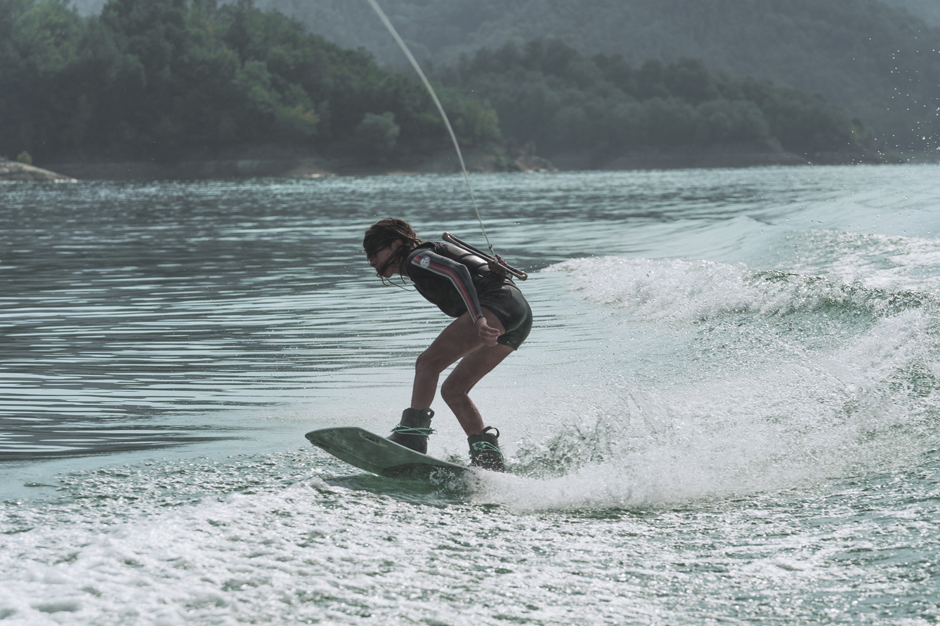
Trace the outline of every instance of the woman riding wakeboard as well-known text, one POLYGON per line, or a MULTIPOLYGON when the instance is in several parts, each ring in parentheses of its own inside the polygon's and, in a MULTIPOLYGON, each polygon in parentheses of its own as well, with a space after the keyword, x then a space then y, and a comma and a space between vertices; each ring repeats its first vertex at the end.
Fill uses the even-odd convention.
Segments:
POLYGON ((417 359, 411 406, 404 410, 399 425, 394 428, 390 440, 425 454, 433 413, 430 406, 435 395, 440 374, 453 363, 460 361, 441 386, 441 396, 454 413, 469 439, 471 465, 504 472, 503 458, 498 443, 499 430, 485 426, 481 414, 468 395, 476 384, 522 344, 532 328, 532 313, 527 301, 502 267, 458 246, 443 242, 422 242, 408 223, 400 219, 390 218, 377 222, 366 231, 362 245, 370 264, 381 278, 388 279, 397 274, 410 279, 419 293, 449 316, 455 318, 417 359))

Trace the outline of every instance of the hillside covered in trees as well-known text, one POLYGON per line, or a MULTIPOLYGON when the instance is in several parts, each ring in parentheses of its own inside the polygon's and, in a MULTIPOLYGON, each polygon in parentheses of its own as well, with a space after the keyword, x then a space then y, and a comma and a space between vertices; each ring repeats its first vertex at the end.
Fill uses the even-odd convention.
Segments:
POLYGON ((465 56, 456 66, 443 66, 431 73, 444 85, 482 98, 497 111, 503 134, 517 141, 532 142, 546 155, 588 148, 604 156, 652 146, 706 146, 724 144, 752 144, 799 154, 816 161, 832 160, 827 154, 854 153, 860 156, 873 142, 863 123, 816 96, 765 81, 710 73, 701 61, 688 58, 666 64, 654 59, 634 68, 621 57, 601 54, 588 58, 558 40, 536 40, 520 48, 510 42, 497 51, 481 50, 471 59, 465 56))
MULTIPOLYGON (((904 150, 936 149, 940 141, 940 28, 940 3, 935 0, 788 0, 782 3, 759 0, 524 0, 380 0, 385 9, 419 59, 432 59, 436 64, 457 62, 462 54, 472 55, 481 48, 496 50, 509 41, 520 47, 537 38, 556 38, 584 54, 619 55, 636 67, 651 59, 672 62, 685 58, 699 58, 710 70, 771 81, 821 95, 863 121, 885 141, 904 150)), ((370 49, 381 63, 403 64, 404 58, 364 0, 257 0, 258 7, 276 8, 303 21, 312 30, 346 47, 370 49)))
MULTIPOLYGON (((448 146, 444 127, 427 93, 416 79, 378 67, 368 52, 345 49, 307 32, 302 24, 275 12, 263 12, 246 0, 224 5, 208 0, 111 0, 100 15, 83 17, 57 0, 0 0, 0 156, 30 154, 39 163, 57 159, 159 160, 210 159, 223 152, 273 144, 311 153, 342 150, 365 162, 427 154, 448 146)), ((520 46, 510 44, 495 50, 484 49, 453 64, 433 66, 432 74, 454 127, 464 145, 526 146, 548 155, 583 149, 606 157, 638 148, 749 144, 770 151, 788 150, 818 160, 828 152, 873 159, 873 140, 861 121, 815 96, 764 81, 710 72, 700 60, 650 61, 635 67, 616 54, 587 57, 560 41, 539 39, 520 46)))
MULTIPOLYGON (((200 152, 207 155, 229 146, 277 142, 310 147, 335 140, 363 146, 371 155, 393 148, 421 150, 442 134, 443 126, 424 87, 409 78, 379 68, 368 53, 343 49, 307 32, 301 24, 277 13, 265 13, 244 2, 218 7, 211 2, 176 0, 113 0, 98 17, 82 18, 55 0, 0 0, 0 154, 10 156, 26 151, 40 161, 69 154, 102 156, 118 159, 153 158, 167 161, 200 152)), ((453 93, 450 100, 456 122, 462 122, 463 107, 475 112, 480 106, 453 93)))

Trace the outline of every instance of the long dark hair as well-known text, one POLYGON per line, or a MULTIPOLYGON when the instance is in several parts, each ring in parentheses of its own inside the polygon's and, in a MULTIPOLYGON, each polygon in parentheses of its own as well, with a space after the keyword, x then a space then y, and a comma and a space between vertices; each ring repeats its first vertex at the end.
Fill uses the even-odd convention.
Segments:
POLYGON ((383 275, 388 267, 403 264, 409 254, 422 242, 410 224, 401 219, 393 218, 387 218, 377 222, 367 229, 363 241, 363 248, 368 257, 372 257, 385 247, 393 245, 396 241, 400 241, 401 245, 383 265, 376 269, 379 276, 385 280, 383 275))

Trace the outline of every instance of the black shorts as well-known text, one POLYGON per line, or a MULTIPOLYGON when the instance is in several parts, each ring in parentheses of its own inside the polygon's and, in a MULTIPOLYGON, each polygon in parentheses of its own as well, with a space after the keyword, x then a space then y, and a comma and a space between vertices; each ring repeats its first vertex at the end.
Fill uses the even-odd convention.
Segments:
POLYGON ((500 344, 505 345, 515 350, 524 342, 531 330, 533 318, 530 307, 520 290, 511 281, 505 280, 486 287, 478 295, 481 306, 494 314, 499 320, 503 326, 505 331, 496 341, 500 344))

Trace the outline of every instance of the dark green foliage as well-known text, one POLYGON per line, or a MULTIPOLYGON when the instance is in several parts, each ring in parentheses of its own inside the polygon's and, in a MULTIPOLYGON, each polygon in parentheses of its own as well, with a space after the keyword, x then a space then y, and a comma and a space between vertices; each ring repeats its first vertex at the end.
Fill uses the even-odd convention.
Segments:
MULTIPOLYGON (((15 153, 26 148, 42 160, 71 153, 171 160, 186 154, 209 154, 231 146, 262 143, 292 144, 309 147, 332 141, 349 141, 366 114, 392 113, 402 134, 398 143, 415 146, 446 141, 443 125, 428 94, 419 83, 376 66, 369 53, 343 49, 307 32, 301 24, 278 13, 263 13, 248 0, 221 5, 212 0, 109 0, 99 17, 81 18, 61 0, 0 0, 0 150, 15 153)), ((477 111, 460 94, 451 96, 456 110, 477 111)), ((470 141, 479 134, 473 126, 465 132, 470 141)))
POLYGON ((400 128, 395 122, 395 116, 390 111, 380 115, 367 113, 355 131, 354 140, 359 151, 367 160, 380 160, 391 154, 395 147, 400 133, 400 128))
MULTIPOLYGON (((710 70, 769 80, 823 96, 873 127, 881 139, 902 149, 922 150, 940 145, 940 12, 939 0, 382 0, 382 6, 420 59, 430 58, 437 64, 456 63, 462 54, 473 55, 481 46, 496 50, 509 41, 519 46, 538 37, 553 37, 586 54, 621 55, 636 68, 651 58, 667 63, 686 58, 701 59, 710 70)), ((403 57, 363 0, 257 0, 262 4, 295 15, 315 31, 343 45, 364 46, 375 53, 381 63, 402 64, 403 57)))
MULTIPOLYGON (((15 154, 27 150, 41 162, 68 155, 171 160, 185 156, 210 156, 228 148, 273 143, 311 148, 346 142, 379 159, 400 151, 420 151, 447 145, 442 121, 424 87, 414 79, 380 68, 365 50, 346 50, 306 31, 301 24, 279 14, 261 12, 248 0, 219 5, 215 0, 110 0, 98 17, 81 18, 61 0, 0 0, 0 153, 15 154)), ((586 57, 560 41, 539 39, 520 47, 510 44, 433 70, 442 103, 461 142, 474 145, 506 137, 520 145, 534 142, 543 150, 587 149, 612 151, 655 145, 750 143, 784 147, 804 154, 857 148, 868 139, 861 123, 817 97, 786 87, 710 72, 701 61, 686 58, 669 63, 652 59, 635 68, 618 55, 586 57)))
POLYGON ((548 153, 572 149, 601 149, 615 152, 638 147, 672 145, 705 145, 738 143, 778 146, 807 155, 822 152, 859 151, 871 141, 859 122, 819 98, 788 87, 711 73, 700 60, 682 59, 670 64, 653 59, 634 69, 620 56, 598 55, 589 59, 557 40, 535 40, 521 49, 510 43, 495 51, 483 49, 472 58, 464 57, 456 67, 441 67, 434 71, 437 78, 453 88, 460 87, 488 100, 497 112, 503 134, 522 143, 532 142, 548 153))
POLYGON ((25 149, 38 152, 35 137, 47 134, 62 136, 68 133, 68 124, 63 121, 63 114, 71 109, 78 95, 73 81, 65 75, 65 71, 77 56, 81 39, 81 21, 60 2, 48 2, 35 6, 31 0, 0 0, 0 135, 0 151, 15 154, 25 149))

